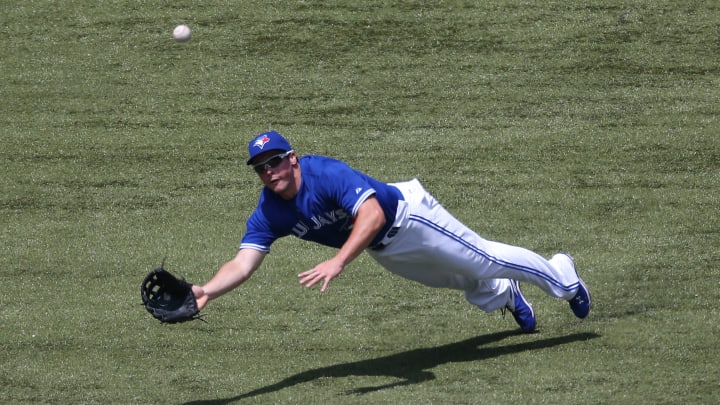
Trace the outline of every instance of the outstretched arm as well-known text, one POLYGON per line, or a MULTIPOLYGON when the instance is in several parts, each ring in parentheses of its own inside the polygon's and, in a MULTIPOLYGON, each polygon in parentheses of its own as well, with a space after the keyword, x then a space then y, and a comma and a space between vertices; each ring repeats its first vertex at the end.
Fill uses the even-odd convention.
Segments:
POLYGON ((372 197, 362 203, 358 211, 352 230, 348 239, 333 258, 319 264, 314 268, 299 274, 300 283, 309 288, 321 281, 323 281, 321 292, 326 290, 330 281, 338 275, 339 275, 346 265, 356 258, 366 248, 381 229, 382 229, 386 222, 384 213, 376 198, 372 197))
POLYGON ((232 290, 245 282, 260 265, 267 253, 252 249, 241 249, 233 259, 221 266, 215 275, 203 286, 192 285, 192 288, 200 309, 206 306, 209 301, 218 297, 232 290))

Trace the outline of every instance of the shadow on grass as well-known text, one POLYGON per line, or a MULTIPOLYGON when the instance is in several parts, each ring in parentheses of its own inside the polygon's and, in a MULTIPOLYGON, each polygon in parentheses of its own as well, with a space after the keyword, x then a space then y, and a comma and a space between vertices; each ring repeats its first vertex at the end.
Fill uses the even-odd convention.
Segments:
POLYGON ((347 394, 362 394, 394 387, 415 384, 435 379, 435 375, 428 370, 445 363, 477 361, 525 351, 542 349, 579 341, 584 341, 600 337, 600 335, 593 333, 584 333, 485 349, 480 347, 521 333, 517 331, 505 331, 477 337, 437 347, 417 349, 382 357, 354 362, 338 364, 306 371, 294 375, 270 385, 226 399, 190 401, 185 404, 206 404, 211 405, 228 404, 245 399, 273 392, 322 378, 335 378, 353 376, 383 376, 399 378, 403 381, 372 387, 363 387, 350 390, 347 394))

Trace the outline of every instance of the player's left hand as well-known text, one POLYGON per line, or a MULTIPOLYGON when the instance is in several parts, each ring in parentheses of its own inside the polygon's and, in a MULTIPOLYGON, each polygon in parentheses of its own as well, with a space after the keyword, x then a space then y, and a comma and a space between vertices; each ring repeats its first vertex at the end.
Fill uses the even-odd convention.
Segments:
POLYGON ((200 309, 194 292, 191 284, 182 279, 176 277, 168 271, 162 266, 155 269, 146 275, 140 287, 141 297, 143 304, 149 313, 154 317, 164 323, 175 323, 184 322, 197 319, 202 319, 199 313, 200 309))
POLYGON ((343 266, 335 260, 331 259, 321 263, 312 269, 298 274, 298 277, 301 284, 308 288, 312 287, 319 282, 323 281, 320 291, 325 292, 330 281, 342 272, 343 266))
POLYGON ((207 304, 209 300, 209 296, 207 295, 202 287, 195 285, 191 285, 192 291, 195 296, 198 307, 198 309, 203 309, 207 304))

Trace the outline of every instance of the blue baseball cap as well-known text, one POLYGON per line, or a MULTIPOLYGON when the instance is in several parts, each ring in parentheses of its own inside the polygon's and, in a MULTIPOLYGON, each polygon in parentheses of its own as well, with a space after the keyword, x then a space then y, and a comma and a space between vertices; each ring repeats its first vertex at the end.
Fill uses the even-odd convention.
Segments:
POLYGON ((246 164, 250 165, 255 157, 260 154, 267 151, 274 150, 285 152, 292 150, 290 143, 279 133, 273 130, 271 131, 265 132, 258 135, 249 142, 248 147, 249 158, 246 164))

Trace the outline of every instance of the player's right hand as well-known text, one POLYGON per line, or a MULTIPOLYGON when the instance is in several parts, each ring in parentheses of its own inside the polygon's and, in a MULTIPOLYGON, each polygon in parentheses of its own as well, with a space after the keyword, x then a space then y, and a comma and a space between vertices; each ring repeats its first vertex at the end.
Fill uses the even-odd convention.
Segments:
POLYGON ((321 281, 323 282, 320 291, 324 292, 328 289, 329 282, 342 272, 343 266, 334 258, 319 264, 314 268, 299 274, 298 277, 301 284, 308 288, 309 288, 321 281))

